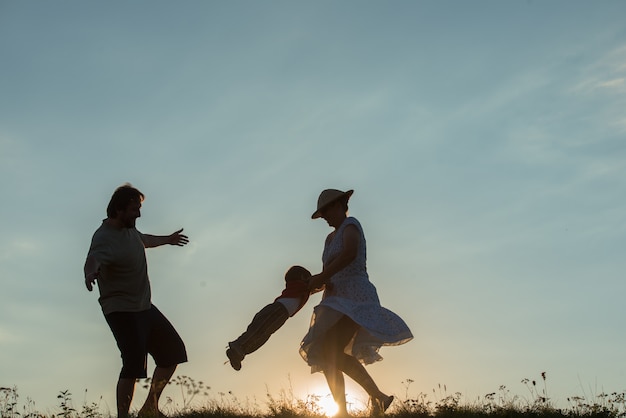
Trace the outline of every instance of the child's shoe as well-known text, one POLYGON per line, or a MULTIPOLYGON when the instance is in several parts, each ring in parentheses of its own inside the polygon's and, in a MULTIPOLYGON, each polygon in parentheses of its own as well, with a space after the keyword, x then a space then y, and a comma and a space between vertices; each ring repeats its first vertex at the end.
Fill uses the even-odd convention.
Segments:
POLYGON ((244 357, 240 349, 236 343, 231 342, 228 349, 226 350, 226 354, 233 369, 237 371, 241 369, 242 364, 241 363, 244 357))

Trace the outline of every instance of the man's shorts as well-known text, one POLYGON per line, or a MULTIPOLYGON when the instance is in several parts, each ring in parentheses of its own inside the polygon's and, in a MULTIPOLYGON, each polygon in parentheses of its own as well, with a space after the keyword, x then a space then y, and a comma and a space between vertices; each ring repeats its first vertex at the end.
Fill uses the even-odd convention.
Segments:
POLYGON ((114 312, 104 315, 114 336, 121 354, 123 366, 119 378, 147 378, 147 355, 150 354, 154 360, 156 365, 160 367, 170 367, 187 361, 186 349, 181 338, 170 322, 153 304, 149 310, 138 312, 114 312))

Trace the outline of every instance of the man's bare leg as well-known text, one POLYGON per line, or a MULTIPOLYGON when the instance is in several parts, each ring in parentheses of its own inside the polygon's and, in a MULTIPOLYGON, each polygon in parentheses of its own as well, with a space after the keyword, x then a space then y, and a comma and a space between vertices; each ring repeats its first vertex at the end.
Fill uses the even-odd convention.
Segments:
POLYGON ((129 414, 129 410, 133 396, 135 385, 135 378, 119 378, 117 385, 116 393, 117 401, 117 406, 118 418, 127 418, 129 414))
POLYGON ((158 403, 161 395, 165 387, 169 381, 177 367, 177 365, 165 367, 157 366, 154 371, 150 388, 148 395, 144 404, 140 410, 137 416, 156 417, 163 414, 161 414, 158 409, 158 403))

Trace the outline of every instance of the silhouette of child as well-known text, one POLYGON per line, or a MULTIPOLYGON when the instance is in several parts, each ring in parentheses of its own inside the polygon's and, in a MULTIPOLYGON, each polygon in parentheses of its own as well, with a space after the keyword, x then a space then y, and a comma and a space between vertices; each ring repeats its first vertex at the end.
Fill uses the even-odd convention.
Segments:
POLYGON ((245 356, 259 349, 286 321, 289 317, 293 316, 302 308, 309 298, 309 280, 311 273, 302 266, 291 266, 285 274, 285 287, 281 294, 272 303, 265 306, 256 314, 244 333, 234 341, 229 342, 226 354, 234 370, 241 370, 241 363, 245 356))

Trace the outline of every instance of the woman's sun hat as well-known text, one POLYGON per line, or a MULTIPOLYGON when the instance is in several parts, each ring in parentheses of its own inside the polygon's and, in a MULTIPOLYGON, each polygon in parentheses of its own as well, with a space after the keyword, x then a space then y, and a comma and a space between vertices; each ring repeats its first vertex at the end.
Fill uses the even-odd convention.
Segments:
POLYGON ((349 190, 345 192, 335 189, 326 189, 321 192, 318 199, 317 206, 317 210, 312 214, 311 218, 314 219, 321 217, 321 211, 326 207, 340 199, 345 197, 346 201, 350 198, 354 191, 355 190, 349 190))

